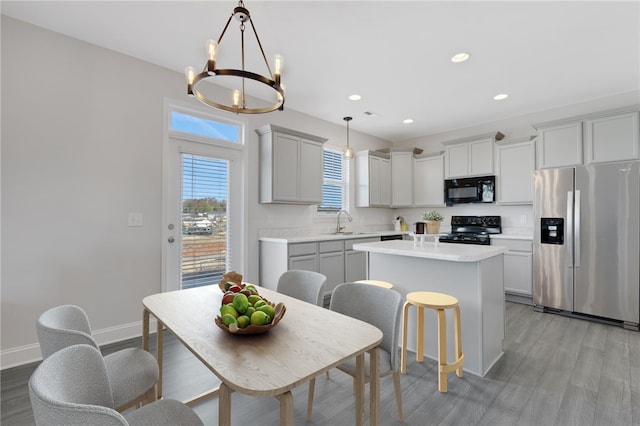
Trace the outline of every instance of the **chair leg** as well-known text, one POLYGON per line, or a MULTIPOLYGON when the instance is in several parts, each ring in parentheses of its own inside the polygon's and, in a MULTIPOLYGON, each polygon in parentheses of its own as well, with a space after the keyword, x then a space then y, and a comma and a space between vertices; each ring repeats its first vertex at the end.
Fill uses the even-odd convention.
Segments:
POLYGON ((409 307, 412 305, 408 302, 405 302, 403 309, 402 320, 403 320, 402 327, 402 331, 401 354, 401 373, 406 375, 406 362, 407 340, 408 313, 409 307))
MULTIPOLYGON (((459 306, 455 306, 454 311, 454 328, 455 344, 456 360, 459 360, 463 358, 462 346, 461 339, 461 329, 460 314, 460 310, 459 306)), ((459 363, 459 367, 455 370, 458 377, 463 377, 462 363, 459 363)))
POLYGON ((439 392, 447 392, 447 374, 446 370, 447 362, 447 350, 446 327, 446 317, 444 309, 437 309, 438 321, 438 376, 439 392))
POLYGON ((421 306, 417 306, 417 321, 416 352, 416 360, 419 362, 423 362, 424 358, 424 308, 421 306))
POLYGON ((392 375, 393 375, 393 379, 396 399, 398 414, 398 421, 403 422, 402 398, 400 379, 400 375, 398 371, 394 371, 392 375))
POLYGON ((307 421, 311 420, 314 395, 315 383, 315 378, 314 378, 310 380, 309 385, 308 398, 307 417, 307 421))

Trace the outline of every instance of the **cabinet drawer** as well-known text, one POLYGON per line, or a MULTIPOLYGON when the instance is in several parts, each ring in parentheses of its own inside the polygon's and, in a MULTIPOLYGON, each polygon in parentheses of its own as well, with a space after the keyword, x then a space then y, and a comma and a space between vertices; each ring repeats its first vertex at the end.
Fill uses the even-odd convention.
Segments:
POLYGON ((344 242, 343 240, 339 240, 337 241, 328 241, 320 242, 319 245, 319 252, 322 253, 341 251, 345 250, 344 249, 344 242))
POLYGON ((345 251, 353 250, 352 246, 355 244, 373 242, 378 242, 380 241, 380 237, 370 237, 366 238, 353 239, 345 240, 344 242, 345 246, 344 247, 345 251))
POLYGON ((502 246, 507 247, 509 251, 532 252, 532 240, 523 240, 501 239, 496 238, 491 241, 492 245, 502 246))
POLYGON ((317 243, 313 242, 311 243, 305 243, 293 244, 289 245, 289 256, 296 256, 313 254, 317 254, 317 243))

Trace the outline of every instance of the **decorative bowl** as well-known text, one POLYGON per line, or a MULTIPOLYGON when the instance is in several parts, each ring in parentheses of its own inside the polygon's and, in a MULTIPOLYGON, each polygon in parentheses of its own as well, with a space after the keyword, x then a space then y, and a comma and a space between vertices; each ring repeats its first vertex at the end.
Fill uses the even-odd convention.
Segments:
POLYGON ((282 302, 275 305, 271 302, 265 299, 262 299, 273 307, 274 305, 275 313, 274 317, 271 323, 264 326, 250 325, 242 329, 235 324, 232 324, 228 327, 223 324, 220 315, 216 316, 215 321, 216 325, 220 328, 231 334, 245 335, 260 334, 264 333, 275 327, 285 314, 286 308, 282 302))

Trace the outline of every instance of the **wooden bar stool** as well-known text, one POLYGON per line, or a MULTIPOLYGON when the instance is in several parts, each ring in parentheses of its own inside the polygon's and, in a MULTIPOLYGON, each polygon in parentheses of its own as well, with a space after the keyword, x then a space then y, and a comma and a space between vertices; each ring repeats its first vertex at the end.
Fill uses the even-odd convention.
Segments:
POLYGON ((392 289, 393 288, 393 284, 385 281, 373 280, 359 280, 354 282, 359 283, 373 285, 380 286, 388 289, 392 289))
POLYGON ((403 310, 401 365, 401 373, 406 374, 406 358, 407 336, 408 308, 412 305, 417 306, 417 337, 416 360, 422 363, 424 356, 424 308, 429 308, 437 311, 438 319, 438 386, 440 392, 447 392, 447 374, 455 370, 458 377, 462 377, 463 373, 464 354, 462 353, 460 311, 456 297, 445 294, 432 292, 412 292, 407 294, 403 310), (447 349, 446 318, 445 309, 453 309, 454 316, 455 344, 456 359, 453 363, 447 364, 447 349))

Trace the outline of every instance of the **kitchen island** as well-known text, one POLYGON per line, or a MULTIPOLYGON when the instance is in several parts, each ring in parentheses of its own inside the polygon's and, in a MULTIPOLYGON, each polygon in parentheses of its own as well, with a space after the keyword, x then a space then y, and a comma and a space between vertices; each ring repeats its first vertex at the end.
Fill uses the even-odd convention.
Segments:
MULTIPOLYGON (((505 330, 504 309, 503 255, 507 250, 504 246, 431 243, 417 244, 411 241, 397 241, 391 241, 354 244, 353 249, 368 252, 368 278, 391 282, 402 295, 416 291, 428 291, 445 293, 458 298, 461 313, 462 347, 465 356, 464 370, 483 377, 503 354, 502 345, 505 330)), ((424 355, 437 361, 437 319, 435 311, 425 308, 424 355)), ((416 352, 416 309, 409 309, 407 350, 416 352)), ((448 352, 450 357, 454 354, 453 341, 453 319, 448 311, 447 316, 448 352)))

